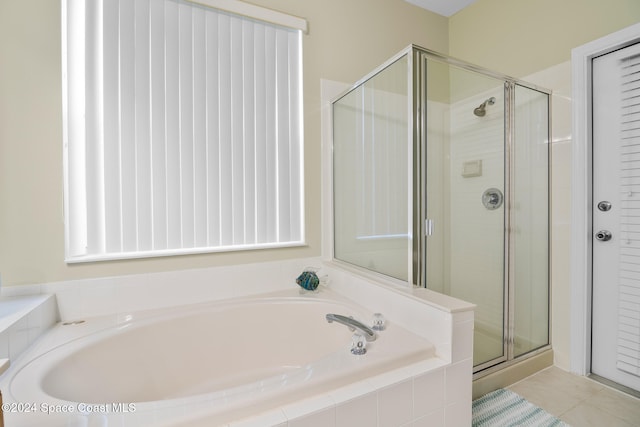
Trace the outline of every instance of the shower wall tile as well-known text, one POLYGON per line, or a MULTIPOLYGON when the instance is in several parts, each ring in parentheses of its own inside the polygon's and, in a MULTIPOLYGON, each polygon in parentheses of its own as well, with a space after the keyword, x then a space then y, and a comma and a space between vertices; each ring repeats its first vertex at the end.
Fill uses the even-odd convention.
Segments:
POLYGON ((449 242, 448 249, 450 256, 448 267, 448 292, 462 299, 476 303, 475 316, 476 323, 490 329, 501 327, 503 320, 502 311, 503 281, 501 269, 486 267, 497 265, 496 260, 501 259, 504 242, 502 231, 504 227, 502 215, 494 215, 479 202, 484 191, 493 187, 502 189, 504 178, 504 160, 502 138, 504 134, 504 100, 502 83, 495 82, 493 86, 479 93, 451 102, 450 109, 448 161, 450 166, 448 177, 449 194, 448 199, 449 212, 445 226, 449 242), (482 175, 466 178, 461 172, 467 162, 482 161, 482 175), (473 114, 475 108, 490 97, 496 98, 495 104, 488 108, 484 117, 478 117, 473 114))
POLYGON ((552 100, 552 142, 566 141, 571 139, 572 135, 572 105, 571 98, 554 93, 551 98, 552 100))
POLYGON ((552 244, 551 299, 552 303, 551 312, 552 323, 551 328, 552 346, 554 350, 554 364, 566 370, 570 369, 570 312, 566 309, 571 303, 570 276, 571 212, 572 136, 571 62, 567 61, 525 77, 525 80, 552 90, 552 114, 551 193, 552 199, 551 206, 552 244))
POLYGON ((553 180, 552 205, 552 247, 553 259, 551 265, 551 279, 552 323, 551 328, 552 344, 554 351, 554 362, 558 367, 568 370, 570 366, 570 311, 565 308, 571 306, 570 264, 571 234, 571 140, 566 141, 554 142, 552 150, 552 174, 553 180))

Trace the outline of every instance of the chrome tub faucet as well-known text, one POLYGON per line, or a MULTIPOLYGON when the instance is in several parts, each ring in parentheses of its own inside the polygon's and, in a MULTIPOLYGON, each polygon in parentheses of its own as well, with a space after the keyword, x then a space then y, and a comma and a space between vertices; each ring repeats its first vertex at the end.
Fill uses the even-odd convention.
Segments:
POLYGON ((330 313, 326 315, 326 319, 329 323, 336 322, 344 325, 348 327, 351 331, 358 330, 365 337, 367 342, 375 341, 377 336, 375 331, 369 327, 351 317, 347 317, 342 315, 330 313))

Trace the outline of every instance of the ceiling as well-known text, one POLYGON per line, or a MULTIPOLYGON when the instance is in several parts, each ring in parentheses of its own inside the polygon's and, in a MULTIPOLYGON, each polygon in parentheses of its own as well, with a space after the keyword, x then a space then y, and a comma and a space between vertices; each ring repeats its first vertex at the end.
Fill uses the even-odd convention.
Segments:
POLYGON ((404 0, 410 3, 436 13, 448 17, 478 0, 404 0))

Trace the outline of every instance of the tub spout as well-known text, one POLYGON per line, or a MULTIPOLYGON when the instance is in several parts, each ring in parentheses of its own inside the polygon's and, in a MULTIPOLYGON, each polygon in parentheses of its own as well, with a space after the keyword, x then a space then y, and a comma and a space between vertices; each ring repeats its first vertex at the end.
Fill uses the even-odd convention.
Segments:
POLYGON ((352 318, 337 314, 326 314, 326 320, 330 323, 334 322, 340 323, 348 327, 352 330, 356 330, 360 331, 368 342, 375 341, 376 335, 375 331, 370 328, 362 323, 352 318))

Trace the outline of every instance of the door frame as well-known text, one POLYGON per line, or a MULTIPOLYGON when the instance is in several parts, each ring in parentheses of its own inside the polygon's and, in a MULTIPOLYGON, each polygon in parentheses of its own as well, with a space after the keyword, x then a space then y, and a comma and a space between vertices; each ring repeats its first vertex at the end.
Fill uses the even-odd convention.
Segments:
POLYGON ((583 376, 591 373, 592 272, 592 141, 592 71, 591 62, 593 58, 625 47, 640 42, 640 24, 636 24, 576 48, 572 49, 572 161, 571 198, 571 289, 570 334, 570 371, 583 376))

